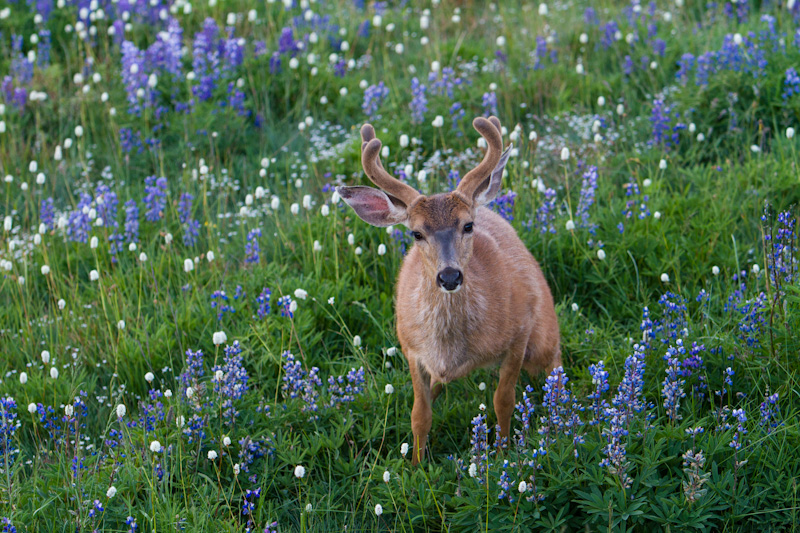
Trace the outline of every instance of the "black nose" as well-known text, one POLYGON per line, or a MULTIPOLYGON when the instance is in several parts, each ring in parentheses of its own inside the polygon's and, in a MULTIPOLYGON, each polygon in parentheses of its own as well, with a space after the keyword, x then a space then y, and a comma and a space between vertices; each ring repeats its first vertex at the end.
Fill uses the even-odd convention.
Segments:
POLYGON ((448 267, 437 274, 437 282, 439 286, 449 291, 452 291, 458 288, 463 282, 463 276, 461 271, 448 267))

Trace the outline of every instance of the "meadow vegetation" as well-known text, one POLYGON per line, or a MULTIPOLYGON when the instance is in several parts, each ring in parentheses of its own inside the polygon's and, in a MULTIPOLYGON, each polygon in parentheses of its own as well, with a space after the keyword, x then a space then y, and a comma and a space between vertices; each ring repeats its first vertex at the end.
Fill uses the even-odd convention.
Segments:
POLYGON ((797 222, 800 95, 800 2, 529 2, 234 0, 18 0, 0 5, 0 418, 0 531, 513 531, 789 531, 800 522, 800 339, 797 222), (333 190, 338 185, 368 184, 360 165, 359 126, 371 121, 384 145, 382 160, 389 171, 424 193, 449 191, 484 155, 472 118, 499 115, 513 148, 501 196, 490 206, 509 220, 540 263, 556 299, 565 365, 548 376, 522 376, 510 441, 497 444, 492 404, 497 369, 486 369, 447 385, 436 403, 427 459, 418 468, 410 465, 412 384, 394 331, 393 288, 399 265, 413 240, 404 227, 378 229, 361 222, 333 190))

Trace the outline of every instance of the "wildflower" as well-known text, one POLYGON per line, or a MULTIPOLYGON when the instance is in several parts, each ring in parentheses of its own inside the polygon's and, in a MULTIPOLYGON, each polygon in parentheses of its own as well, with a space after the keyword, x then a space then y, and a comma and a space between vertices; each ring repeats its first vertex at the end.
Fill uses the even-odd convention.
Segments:
POLYGON ((391 476, 389 471, 388 470, 384 472, 383 476, 383 480, 385 483, 389 483, 390 479, 391 476))
POLYGON ((154 453, 159 453, 162 449, 161 443, 157 440, 155 440, 150 443, 149 449, 154 453))
POLYGON ((59 377, 59 373, 58 369, 54 366, 50 368, 50 374, 51 378, 55 380, 56 379, 59 377))
POLYGON ((568 161, 570 158, 570 151, 568 147, 563 147, 561 151, 561 160, 564 161, 568 161))
POLYGON ((715 265, 715 266, 712 267, 712 273, 715 277, 716 276, 720 273, 720 271, 719 267, 715 265))
POLYGON ((210 450, 207 455, 208 459, 211 461, 213 461, 217 459, 218 455, 216 451, 212 450, 210 450))
POLYGON ((383 513, 383 509, 381 505, 380 504, 376 504, 375 508, 375 512, 376 516, 381 516, 383 513))
POLYGON ((185 273, 188 273, 194 270, 194 263, 192 259, 188 258, 184 260, 184 264, 183 264, 185 273))
POLYGON ((306 299, 308 295, 307 291, 306 291, 302 289, 296 289, 294 293, 294 294, 296 298, 305 300, 306 299))
POLYGON ((113 485, 109 487, 106 493, 107 498, 111 499, 112 498, 116 495, 117 491, 117 490, 113 485))
POLYGON ((525 493, 527 490, 527 483, 523 480, 522 482, 521 480, 518 486, 518 492, 521 493, 525 493))
POLYGON ((231 445, 231 441, 230 437, 226 435, 223 439, 223 445, 227 447, 231 445))
POLYGON ((126 324, 124 320, 119 320, 117 324, 117 329, 120 330, 124 330, 126 326, 126 324))
POLYGON ((294 470, 294 474, 296 478, 301 479, 305 476, 306 472, 306 469, 301 465, 297 465, 294 470))
POLYGON ((386 384, 385 389, 385 394, 390 395, 393 393, 394 393, 394 388, 392 384, 386 384))
POLYGON ((379 256, 381 256, 385 255, 387 250, 385 245, 384 244, 380 244, 378 247, 377 252, 379 256))
POLYGON ((28 411, 30 414, 34 414, 36 413, 38 409, 36 404, 34 403, 29 403, 28 407, 28 411))
POLYGON ((50 361, 50 352, 44 349, 41 353, 41 359, 44 364, 48 364, 50 361))
POLYGON ((662 273, 660 277, 661 281, 664 283, 669 283, 670 279, 668 274, 664 273, 662 273))
POLYGON ((409 446, 407 442, 406 444, 405 442, 401 444, 400 452, 403 457, 405 457, 407 454, 409 450, 409 446))
POLYGON ((603 249, 599 249, 597 252, 597 255, 598 259, 602 261, 603 260, 606 258, 606 254, 604 250, 603 249))
POLYGON ((440 128, 442 127, 444 123, 444 119, 441 115, 437 115, 433 121, 432 122, 432 126, 436 128, 440 128))
POLYGON ((212 339, 214 344, 218 346, 227 342, 227 336, 224 331, 218 331, 213 333, 212 339))
POLYGON ((575 229, 575 225, 573 221, 572 220, 568 220, 565 225, 566 230, 571 231, 572 231, 575 229))
POLYGON ((22 385, 26 384, 28 379, 28 376, 26 372, 21 372, 19 376, 19 380, 22 385))
POLYGON ((786 130, 786 135, 787 139, 791 139, 794 137, 795 133, 795 129, 791 127, 788 127, 786 130))
POLYGON ((126 414, 127 410, 125 405, 123 404, 118 404, 116 408, 116 413, 118 418, 123 418, 126 414))
POLYGON ((91 281, 95 281, 99 280, 99 274, 97 270, 91 270, 89 274, 90 279, 91 281))

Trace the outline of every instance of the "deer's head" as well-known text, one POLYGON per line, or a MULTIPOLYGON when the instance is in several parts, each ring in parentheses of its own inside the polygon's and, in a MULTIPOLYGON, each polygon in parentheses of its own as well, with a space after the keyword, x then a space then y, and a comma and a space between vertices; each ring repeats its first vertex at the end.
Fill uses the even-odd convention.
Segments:
POLYGON ((511 146, 503 152, 500 121, 495 117, 487 119, 480 117, 473 120, 473 125, 486 141, 488 148, 483 160, 479 165, 467 173, 454 192, 424 196, 413 188, 390 175, 383 167, 379 157, 381 146, 371 125, 366 124, 361 128, 362 144, 362 165, 368 177, 379 189, 364 186, 342 187, 337 188, 340 195, 362 220, 372 225, 383 227, 402 223, 411 230, 422 258, 426 272, 443 292, 457 292, 464 282, 464 271, 472 254, 474 232, 478 227, 475 221, 477 209, 495 198, 500 190, 502 173, 510 152, 511 146))

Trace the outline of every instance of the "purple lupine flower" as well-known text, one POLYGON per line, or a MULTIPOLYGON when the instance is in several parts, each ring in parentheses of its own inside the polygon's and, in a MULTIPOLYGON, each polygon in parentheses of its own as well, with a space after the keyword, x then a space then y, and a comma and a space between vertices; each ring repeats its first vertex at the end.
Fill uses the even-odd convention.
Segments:
POLYGON ((742 446, 742 440, 747 431, 744 427, 744 425, 747 421, 747 416, 743 409, 734 409, 732 413, 733 417, 737 420, 737 429, 732 440, 728 445, 738 451, 742 446))
POLYGON ((164 177, 149 176, 145 180, 145 190, 146 194, 143 202, 146 208, 145 219, 151 222, 156 222, 164 217, 166 205, 167 181, 164 177))
POLYGON ((451 118, 452 125, 452 129, 456 131, 456 136, 463 136, 463 132, 460 131, 459 127, 459 123, 463 118, 467 114, 460 102, 455 102, 450 106, 449 111, 451 118))
POLYGON ((497 97, 495 91, 489 91, 491 92, 484 93, 482 98, 483 114, 486 118, 487 117, 498 114, 497 101, 497 97))
POLYGON ((634 344, 634 353, 626 358, 625 365, 625 373, 622 382, 619 384, 617 393, 612 400, 612 405, 618 409, 624 418, 624 423, 627 430, 630 426, 635 414, 641 412, 646 406, 643 397, 643 393, 645 365, 645 346, 638 344, 634 344))
POLYGON ((219 29, 215 20, 209 17, 205 19, 202 30, 195 34, 193 45, 193 57, 192 66, 197 82, 192 88, 193 95, 201 101, 206 101, 211 99, 213 91, 220 76, 220 57, 218 42, 219 29))
POLYGON ((603 397, 610 387, 608 380, 610 374, 605 370, 604 361, 599 361, 598 363, 590 365, 588 369, 595 389, 588 395, 588 399, 592 400, 592 405, 593 419, 589 425, 596 425, 605 420, 606 420, 606 413, 610 406, 603 397))
POLYGON ((574 397, 571 390, 566 387, 569 380, 563 368, 559 365, 547 378, 543 389, 545 393, 542 402, 546 415, 540 418, 539 434, 543 436, 542 443, 543 447, 549 446, 556 442, 559 435, 572 436, 575 457, 577 457, 577 444, 584 443, 584 437, 579 434, 579 427, 584 425, 578 413, 584 410, 574 397))
POLYGON ((454 90, 462 86, 465 82, 461 77, 456 74, 455 70, 451 67, 445 67, 439 72, 429 72, 428 81, 430 85, 431 93, 438 95, 445 95, 450 99, 454 99, 454 90))
POLYGON ((541 233, 543 234, 548 232, 552 233, 556 233, 556 229, 554 224, 556 215, 556 191, 551 188, 547 188, 544 192, 544 197, 542 203, 536 211, 536 221, 541 233))
POLYGON ((48 198, 41 200, 40 207, 40 222, 46 225, 47 229, 53 230, 55 227, 55 214, 54 201, 52 197, 48 197, 48 198))
POLYGON ((784 90, 781 97, 786 100, 795 94, 800 94, 800 77, 794 67, 790 67, 785 71, 784 90))
POLYGON ((159 71, 170 76, 172 79, 176 80, 180 78, 182 73, 182 63, 183 31, 178 20, 170 16, 167 22, 165 31, 161 31, 156 34, 156 38, 152 45, 147 49, 145 55, 151 71, 159 71))
POLYGON ((600 463, 600 467, 608 467, 610 473, 618 478, 623 488, 629 488, 633 480, 628 474, 630 464, 627 458, 626 445, 626 438, 628 435, 628 417, 624 408, 609 408, 605 416, 609 421, 609 427, 603 429, 603 434, 606 438, 607 444, 603 449, 603 453, 606 457, 600 463))
POLYGON ((117 194, 111 190, 107 185, 101 183, 96 186, 95 195, 97 206, 97 216, 102 219, 104 227, 111 228, 115 228, 118 226, 117 213, 119 202, 117 194))
POLYGON ((91 222, 89 218, 89 212, 92 201, 90 196, 85 193, 80 193, 80 199, 75 210, 71 211, 68 218, 66 233, 70 241, 83 243, 88 242, 89 234, 91 227, 91 222))
POLYGON ((18 408, 15 401, 11 396, 5 397, 0 396, 0 465, 4 470, 12 468, 14 457, 19 451, 16 446, 14 437, 17 427, 16 421, 18 408))
POLYGON ((690 53, 684 53, 678 63, 679 70, 676 74, 676 78, 682 86, 685 86, 688 81, 689 75, 694 68, 695 64, 695 56, 690 53))
POLYGON ((0 532, 5 533, 17 533, 17 530, 10 519, 6 517, 0 517, 0 526, 2 526, 2 529, 0 529, 0 532))
POLYGON ((126 40, 122 42, 121 53, 122 79, 126 90, 130 113, 138 115, 141 111, 142 107, 142 100, 144 100, 145 106, 148 100, 144 97, 148 89, 148 76, 145 52, 138 49, 132 42, 126 40))
POLYGON ((289 295, 286 295, 279 298, 277 302, 278 307, 280 311, 281 316, 291 318, 295 317, 291 309, 293 301, 289 295))
MULTIPOLYGON (((283 378, 284 384, 281 389, 289 394, 290 399, 301 398, 304 404, 302 408, 302 412, 309 412, 316 413, 319 407, 317 403, 319 395, 318 387, 322 387, 322 382, 318 376, 319 370, 317 367, 312 367, 310 371, 306 372, 302 367, 300 362, 295 360, 294 355, 287 351, 282 354, 282 358, 287 360, 283 367, 286 375, 283 378)), ((317 419, 317 414, 312 417, 317 419)))
POLYGON ((231 76, 239 66, 243 63, 244 57, 244 49, 245 39, 234 37, 234 27, 227 28, 228 34, 228 39, 223 39, 220 45, 222 53, 223 72, 231 76))
POLYGON ((411 112, 411 121, 415 124, 420 124, 424 122, 424 116, 428 109, 427 105, 426 86, 421 84, 415 76, 411 81, 412 99, 410 106, 411 112))
MULTIPOLYGON (((37 66, 42 70, 47 68, 50 64, 50 57, 52 45, 51 40, 51 33, 48 29, 43 29, 38 32, 39 40, 37 54, 37 66)), ((49 1, 52 6, 52 0, 43 0, 48 3, 49 1)), ((46 21, 47 17, 43 15, 46 21)))
POLYGON ((529 385, 527 385, 522 397, 522 401, 516 404, 515 408, 518 413, 517 418, 522 424, 522 430, 515 430, 517 434, 516 438, 518 449, 524 449, 528 441, 528 437, 531 427, 531 421, 535 419, 535 405, 532 397, 535 390, 529 385))
POLYGON ((606 50, 612 46, 616 41, 616 36, 619 31, 619 27, 617 21, 612 20, 605 24, 601 26, 601 30, 603 34, 601 38, 601 44, 606 50))
POLYGON ((224 364, 212 367, 212 371, 215 375, 214 379, 214 391, 221 398, 222 418, 224 423, 229 426, 233 426, 239 413, 234 406, 234 401, 240 399, 249 389, 248 383, 249 377, 243 363, 243 358, 240 354, 242 350, 237 340, 231 345, 226 346, 224 350, 224 364), (222 371, 222 378, 217 377, 222 371))
POLYGON ((775 393, 771 395, 765 393, 764 400, 760 406, 760 411, 761 417, 759 421, 759 425, 764 428, 768 434, 776 427, 782 423, 778 421, 779 411, 778 407, 779 393, 775 393))
POLYGON ((179 215, 179 220, 182 224, 187 222, 191 216, 192 204, 194 197, 189 193, 183 192, 180 196, 177 210, 179 215))
POLYGON ((680 408, 680 401, 685 395, 683 388, 685 384, 685 380, 681 378, 681 362, 675 355, 679 352, 670 345, 664 358, 667 363, 666 375, 662 384, 662 394, 664 398, 664 407, 671 422, 679 421, 682 417, 678 412, 680 408))
POLYGON ((493 210, 506 220, 510 222, 513 221, 513 212, 515 201, 517 194, 513 191, 509 190, 506 194, 499 195, 486 206, 493 210))
POLYGON ((374 119, 380 107, 389 95, 389 90, 381 80, 378 85, 372 85, 367 88, 364 93, 364 99, 362 105, 362 110, 369 119, 374 119))
POLYGON ((344 376, 339 376, 335 378, 329 375, 328 382, 328 391, 330 395, 330 406, 338 405, 355 401, 356 397, 364 391, 365 377, 365 372, 363 366, 357 370, 353 368, 344 376))
POLYGON ((130 243, 136 243, 139 239, 139 210, 135 200, 130 200, 125 203, 125 217, 124 232, 126 241, 130 243))
POLYGON ((245 248, 245 263, 258 263, 260 260, 260 248, 258 239, 262 234, 261 230, 257 228, 249 231, 247 235, 247 242, 245 248))
POLYGON ((547 44, 546 39, 542 36, 537 35, 536 39, 536 46, 534 54, 535 58, 534 70, 539 70, 545 68, 544 64, 544 60, 547 54, 547 44))
POLYGON ((590 166, 582 176, 582 184, 579 201, 576 211, 576 216, 579 220, 579 227, 588 229, 591 234, 594 234, 598 225, 589 223, 589 210, 594 203, 597 186, 598 173, 596 166, 590 166))
POLYGON ((638 219, 644 219, 650 215, 650 211, 647 205, 649 199, 649 195, 641 195, 639 187, 635 177, 631 177, 630 181, 624 185, 625 191, 625 196, 631 198, 626 203, 626 209, 622 212, 625 216, 625 218, 632 218, 634 211, 638 206, 638 219))
POLYGON ((500 488, 500 492, 498 494, 498 499, 501 500, 507 498, 510 504, 515 501, 514 492, 514 487, 511 486, 511 479, 508 473, 509 467, 513 465, 507 460, 503 460, 502 472, 497 484, 500 488))
POLYGON ((489 454, 488 435, 489 431, 486 422, 486 415, 480 414, 472 419, 471 455, 469 471, 470 477, 476 478, 479 484, 483 484, 483 478, 489 467, 489 454))
POLYGON ((271 289, 265 287, 256 299, 257 305, 257 316, 263 320, 270 312, 271 289))

